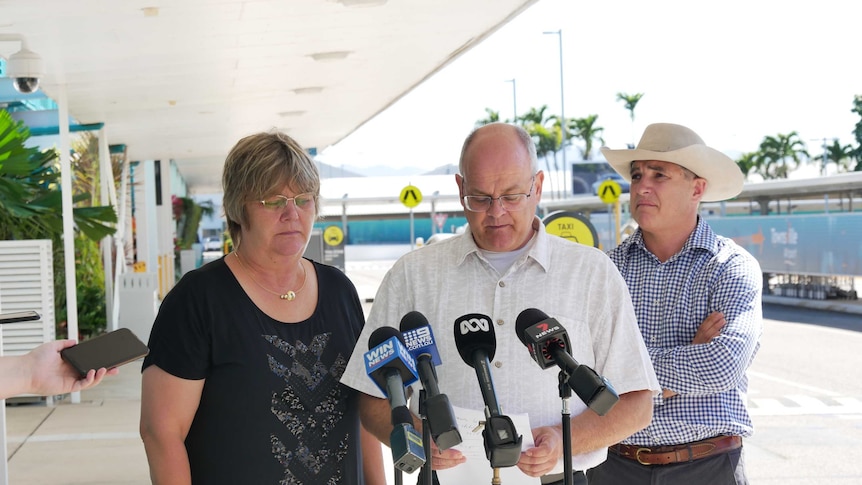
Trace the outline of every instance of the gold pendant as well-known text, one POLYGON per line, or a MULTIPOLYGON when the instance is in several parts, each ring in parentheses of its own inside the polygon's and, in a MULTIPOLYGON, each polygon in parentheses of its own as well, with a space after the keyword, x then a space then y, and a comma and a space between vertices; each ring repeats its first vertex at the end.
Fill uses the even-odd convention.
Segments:
POLYGON ((280 295, 280 299, 285 300, 292 301, 295 299, 296 295, 294 291, 289 291, 285 294, 280 295))

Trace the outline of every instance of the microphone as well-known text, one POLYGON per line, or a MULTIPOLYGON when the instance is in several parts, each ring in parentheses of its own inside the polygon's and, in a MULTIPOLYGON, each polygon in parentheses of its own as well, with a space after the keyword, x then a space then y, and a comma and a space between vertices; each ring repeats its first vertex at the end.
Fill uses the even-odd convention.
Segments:
POLYGON ((571 344, 565 328, 555 319, 535 308, 528 308, 520 313, 516 320, 516 333, 521 342, 526 345, 532 358, 543 370, 554 365, 558 366, 565 375, 569 386, 588 407, 601 416, 605 415, 620 398, 608 380, 598 374, 588 366, 579 364, 571 355, 571 344))
POLYGON ((570 376, 580 366, 571 356, 571 345, 567 332, 558 321, 550 317, 539 309, 529 308, 520 313, 516 320, 516 333, 521 342, 526 345, 533 360, 537 362, 542 369, 546 369, 551 366, 557 365, 570 376))
POLYGON ((456 347, 463 361, 475 369, 478 378, 483 399, 486 405, 486 414, 492 416, 500 415, 501 411, 496 396, 490 372, 489 361, 494 358, 496 347, 495 333, 489 317, 481 314, 467 314, 456 320, 454 328, 454 335, 456 347))
POLYGON ((404 387, 418 379, 415 363, 405 347, 401 334, 393 327, 380 327, 369 336, 369 351, 364 354, 366 371, 378 387, 389 399, 393 429, 390 435, 390 446, 392 451, 394 467, 409 474, 421 467, 426 460, 421 435, 414 429, 412 415, 408 409, 404 387))
POLYGON ((459 432, 453 409, 446 394, 440 393, 434 366, 440 364, 440 358, 435 344, 432 330, 427 320, 423 314, 417 311, 410 311, 401 318, 400 329, 408 350, 417 363, 419 378, 425 391, 424 402, 420 401, 420 411, 425 415, 427 424, 432 438, 440 450, 445 450, 461 443, 462 439, 459 432))
POLYGON ((482 431, 486 455, 492 468, 516 466, 520 456, 522 436, 518 435, 510 418, 502 414, 496 396, 490 370, 490 361, 494 356, 496 349, 496 339, 490 317, 479 314, 468 314, 456 319, 454 327, 454 335, 456 347, 464 362, 475 369, 485 405, 486 422, 482 431))

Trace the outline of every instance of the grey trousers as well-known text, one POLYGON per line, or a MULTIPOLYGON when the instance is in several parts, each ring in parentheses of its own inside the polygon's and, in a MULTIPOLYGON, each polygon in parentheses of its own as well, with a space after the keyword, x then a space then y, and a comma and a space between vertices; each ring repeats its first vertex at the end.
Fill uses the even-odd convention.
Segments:
POLYGON ((643 465, 630 459, 621 457, 612 452, 608 452, 608 459, 600 465, 587 471, 588 485, 749 485, 745 475, 742 451, 743 447, 726 453, 689 462, 655 466, 643 465))

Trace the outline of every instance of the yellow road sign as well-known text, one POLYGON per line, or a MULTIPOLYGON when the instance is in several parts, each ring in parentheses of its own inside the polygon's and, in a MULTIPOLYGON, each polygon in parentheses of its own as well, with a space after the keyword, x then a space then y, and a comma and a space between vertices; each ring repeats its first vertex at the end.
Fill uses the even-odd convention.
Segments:
POLYGON ((616 202, 619 198, 622 192, 621 186, 615 180, 606 180, 599 185, 598 190, 598 195, 603 202, 609 204, 616 202))
POLYGON ((559 211, 546 216, 543 220, 547 233, 555 235, 582 244, 595 247, 599 247, 599 242, 597 233, 594 227, 586 217, 578 213, 563 211, 559 211))
POLYGON ((344 238, 344 234, 339 226, 329 226, 324 229, 323 235, 323 239, 325 243, 330 246, 337 246, 341 244, 344 238))
POLYGON ((399 197, 402 202, 405 206, 409 208, 413 208, 417 206, 422 200, 422 196, 421 192, 417 187, 410 185, 403 188, 399 197))

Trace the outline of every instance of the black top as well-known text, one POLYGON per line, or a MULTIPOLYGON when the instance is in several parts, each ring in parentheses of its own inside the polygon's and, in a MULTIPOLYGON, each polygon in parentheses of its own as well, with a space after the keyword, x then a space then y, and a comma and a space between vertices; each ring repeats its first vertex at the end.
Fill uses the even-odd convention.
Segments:
POLYGON ((184 275, 162 302, 149 339, 150 353, 143 362, 143 369, 154 364, 172 375, 186 379, 206 379, 198 408, 185 443, 188 450, 193 484, 362 484, 357 391, 338 383, 365 321, 356 288, 339 269, 313 262, 319 284, 319 298, 313 315, 306 321, 287 324, 268 317, 250 300, 222 258, 184 275))

